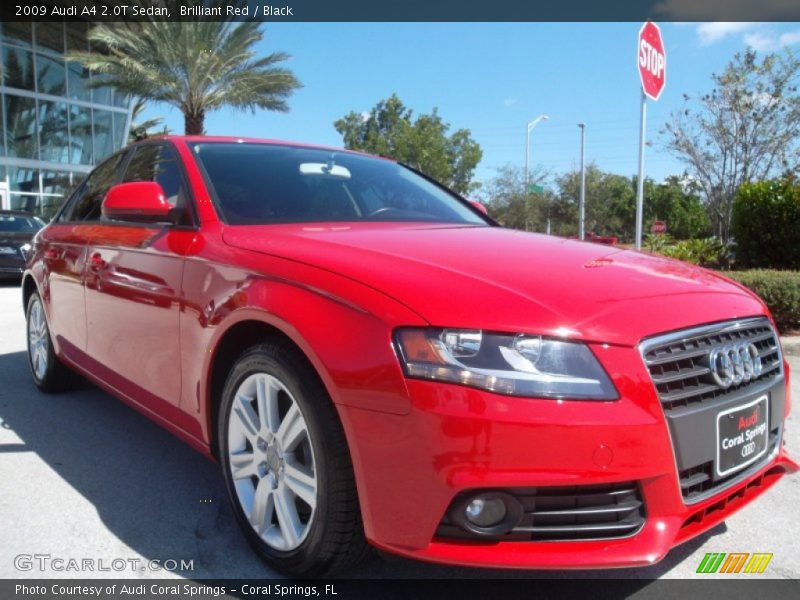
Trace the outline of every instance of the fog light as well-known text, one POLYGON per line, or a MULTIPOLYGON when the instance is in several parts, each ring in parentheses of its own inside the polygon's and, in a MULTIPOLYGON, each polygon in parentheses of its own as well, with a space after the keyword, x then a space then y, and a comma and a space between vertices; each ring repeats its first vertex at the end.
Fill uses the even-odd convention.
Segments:
POLYGON ((495 497, 488 498, 482 497, 477 497, 472 499, 465 509, 465 515, 467 520, 474 525, 485 528, 494 526, 499 524, 505 520, 507 513, 506 503, 501 498, 495 497))
POLYGON ((464 492, 454 501, 449 510, 448 515, 452 522, 468 532, 482 536, 489 536, 504 535, 511 531, 520 521, 523 515, 523 506, 513 495, 502 491, 482 490, 471 492, 464 492))

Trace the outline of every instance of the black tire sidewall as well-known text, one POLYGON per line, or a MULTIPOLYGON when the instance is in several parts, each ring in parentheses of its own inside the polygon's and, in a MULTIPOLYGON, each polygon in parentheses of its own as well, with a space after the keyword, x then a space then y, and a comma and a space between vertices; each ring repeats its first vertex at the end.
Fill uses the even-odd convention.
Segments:
POLYGON ((301 373, 293 364, 282 358, 273 346, 265 345, 244 353, 235 365, 224 387, 220 408, 217 433, 219 457, 229 497, 236 517, 249 543, 276 569, 291 572, 304 572, 314 563, 324 542, 326 525, 329 512, 329 494, 331 474, 328 458, 323 450, 326 435, 315 409, 314 402, 330 402, 326 394, 321 399, 318 395, 320 391, 317 385, 308 385, 308 373, 301 373), (274 376, 284 384, 295 399, 306 422, 311 440, 317 481, 317 501, 310 530, 300 546, 290 551, 281 551, 268 546, 253 529, 239 502, 233 483, 228 457, 228 423, 236 390, 250 376, 257 373, 264 373, 274 376))

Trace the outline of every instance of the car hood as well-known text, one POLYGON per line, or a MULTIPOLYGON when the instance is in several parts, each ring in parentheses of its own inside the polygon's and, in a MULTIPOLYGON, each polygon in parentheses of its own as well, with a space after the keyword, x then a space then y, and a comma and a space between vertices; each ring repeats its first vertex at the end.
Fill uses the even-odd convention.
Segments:
POLYGON ((373 223, 331 225, 305 224, 224 227, 223 239, 232 246, 311 264, 358 281, 388 295, 415 311, 433 326, 474 328, 511 332, 541 333, 630 346, 653 334, 726 319, 765 314, 764 304, 744 288, 710 271, 680 262, 630 250, 495 227, 373 223))

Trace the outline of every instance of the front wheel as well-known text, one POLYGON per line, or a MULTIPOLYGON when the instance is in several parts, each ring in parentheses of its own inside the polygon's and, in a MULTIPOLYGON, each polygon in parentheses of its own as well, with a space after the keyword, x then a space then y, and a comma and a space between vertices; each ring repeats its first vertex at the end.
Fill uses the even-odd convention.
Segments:
POLYGON ((271 567, 286 574, 308 576, 328 575, 356 564, 367 554, 351 463, 345 437, 334 406, 316 373, 295 349, 281 344, 263 343, 250 349, 239 358, 227 380, 221 401, 218 436, 220 461, 235 514, 249 542, 271 567))
POLYGON ((63 391, 71 387, 75 379, 74 373, 61 363, 55 354, 42 301, 38 293, 34 292, 30 297, 27 305, 26 318, 28 364, 35 384, 41 390, 48 393, 63 391))

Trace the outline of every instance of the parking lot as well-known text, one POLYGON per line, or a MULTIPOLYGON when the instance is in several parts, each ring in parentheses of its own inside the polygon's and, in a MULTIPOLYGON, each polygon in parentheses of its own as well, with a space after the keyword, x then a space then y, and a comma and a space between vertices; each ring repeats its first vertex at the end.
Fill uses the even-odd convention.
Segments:
MULTIPOLYGON (((0 577, 162 577, 171 575, 159 570, 98 570, 115 559, 149 561, 193 561, 192 569, 170 574, 194 578, 274 577, 252 553, 234 522, 217 467, 144 417, 89 384, 74 392, 52 397, 39 393, 31 382, 26 362, 24 322, 18 285, 0 283, 0 513, 0 577), (19 571, 19 555, 36 555, 67 559, 94 559, 95 572, 72 572, 50 568, 19 571)), ((674 550, 664 561, 652 567, 611 571, 508 571, 460 569, 377 557, 348 575, 367 578, 570 577, 685 578, 695 576, 695 570, 706 552, 770 552, 775 554, 763 577, 800 578, 800 560, 794 541, 798 524, 796 498, 800 497, 800 476, 785 478, 759 500, 707 534, 674 550)), ((800 456, 796 412, 788 422, 786 436, 789 450, 800 456)), ((793 398, 800 398, 800 377, 793 377, 793 398)), ((800 357, 791 357, 791 365, 800 375, 800 357)))

